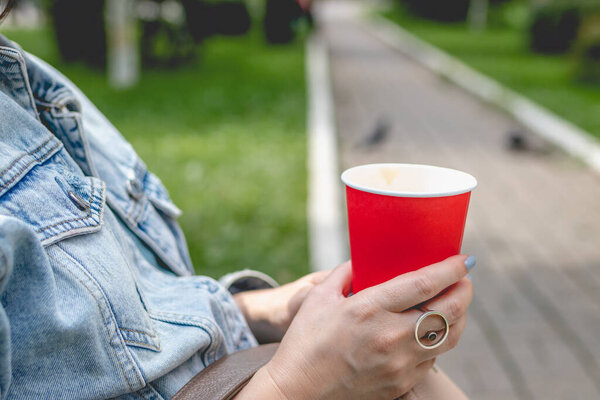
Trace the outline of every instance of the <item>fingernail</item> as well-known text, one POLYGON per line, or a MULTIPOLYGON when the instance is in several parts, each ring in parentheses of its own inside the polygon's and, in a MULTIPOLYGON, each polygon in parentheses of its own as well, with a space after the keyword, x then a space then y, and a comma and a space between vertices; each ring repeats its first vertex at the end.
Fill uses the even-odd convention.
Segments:
POLYGON ((469 272, 467 275, 467 277, 471 282, 472 280, 472 278, 469 272))
POLYGON ((465 260, 465 262, 464 263, 467 270, 470 271, 474 268, 476 264, 476 260, 475 256, 471 255, 465 260))

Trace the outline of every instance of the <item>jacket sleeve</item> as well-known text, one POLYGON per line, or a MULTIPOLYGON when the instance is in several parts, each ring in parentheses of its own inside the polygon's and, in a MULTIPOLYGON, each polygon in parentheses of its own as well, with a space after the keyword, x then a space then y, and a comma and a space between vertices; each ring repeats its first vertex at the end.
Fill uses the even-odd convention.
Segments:
MULTIPOLYGON (((4 307, 4 303, 0 301, 0 399, 6 398, 11 381, 12 370, 11 369, 11 339, 10 324, 4 307)), ((8 222, 9 218, 0 216, 0 300, 3 299, 5 290, 12 273, 12 252, 10 249, 10 241, 8 233, 10 222, 8 222)))
POLYGON ((231 294, 234 294, 245 291, 274 288, 280 285, 271 277, 259 271, 246 269, 228 274, 219 279, 219 283, 225 287, 231 294))

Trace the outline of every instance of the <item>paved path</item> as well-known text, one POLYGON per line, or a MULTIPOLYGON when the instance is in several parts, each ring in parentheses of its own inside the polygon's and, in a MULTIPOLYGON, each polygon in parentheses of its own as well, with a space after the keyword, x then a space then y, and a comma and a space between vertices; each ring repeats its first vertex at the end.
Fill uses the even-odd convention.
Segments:
POLYGON ((520 127, 505 115, 478 101, 377 40, 349 14, 339 13, 324 23, 323 32, 329 46, 340 153, 341 168, 369 162, 401 162, 436 164, 468 171, 479 179, 480 184, 473 196, 463 250, 478 257, 478 265, 473 274, 476 296, 470 311, 470 322, 457 350, 441 359, 439 363, 473 399, 600 399, 600 179, 577 161, 535 139, 534 149, 526 151, 509 150, 506 145, 507 132, 520 127))

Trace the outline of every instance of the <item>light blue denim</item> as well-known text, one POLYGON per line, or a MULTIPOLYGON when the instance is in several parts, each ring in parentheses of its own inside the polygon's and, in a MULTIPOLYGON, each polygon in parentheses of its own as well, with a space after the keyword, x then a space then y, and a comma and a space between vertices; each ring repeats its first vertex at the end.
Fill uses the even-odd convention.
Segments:
POLYGON ((205 366, 226 354, 256 345, 256 341, 228 290, 209 277, 194 276, 185 241, 176 219, 180 214, 158 178, 148 171, 130 145, 113 126, 75 86, 54 69, 0 36, 0 399, 168 399, 205 366))

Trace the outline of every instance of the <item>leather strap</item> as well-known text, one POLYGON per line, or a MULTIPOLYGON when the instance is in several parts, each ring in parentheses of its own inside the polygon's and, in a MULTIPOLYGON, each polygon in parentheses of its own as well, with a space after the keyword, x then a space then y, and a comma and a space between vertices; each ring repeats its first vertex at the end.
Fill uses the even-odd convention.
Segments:
POLYGON ((267 363, 274 355, 279 345, 278 343, 272 343, 230 354, 222 358, 210 365, 199 373, 178 392, 171 400, 231 400, 237 395, 259 369, 267 363))

